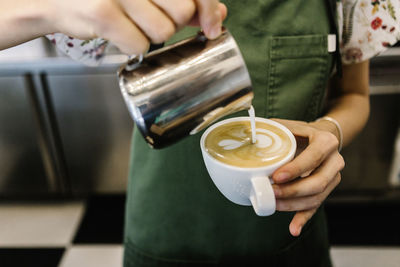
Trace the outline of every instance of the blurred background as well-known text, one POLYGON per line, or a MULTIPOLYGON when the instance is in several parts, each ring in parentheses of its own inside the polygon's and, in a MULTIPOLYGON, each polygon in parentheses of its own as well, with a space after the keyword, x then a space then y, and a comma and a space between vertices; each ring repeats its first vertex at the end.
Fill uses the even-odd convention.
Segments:
MULTIPOLYGON (((121 266, 123 249, 122 244, 123 222, 130 144, 133 126, 119 90, 116 72, 126 58, 112 51, 106 56, 102 65, 96 68, 86 67, 57 52, 52 44, 45 39, 36 40, 0 52, 0 266, 41 266, 84 267, 121 266)), ((363 133, 348 147, 342 151, 347 165, 342 173, 342 182, 326 202, 333 261, 336 267, 347 266, 400 266, 400 47, 396 46, 371 61, 371 117, 363 133)))

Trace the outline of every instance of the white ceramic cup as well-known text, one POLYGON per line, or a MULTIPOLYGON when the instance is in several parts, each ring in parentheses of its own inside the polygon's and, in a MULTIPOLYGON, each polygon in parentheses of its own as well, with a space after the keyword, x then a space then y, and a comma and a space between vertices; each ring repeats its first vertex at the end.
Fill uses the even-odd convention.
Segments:
POLYGON ((257 215, 262 216, 267 216, 271 215, 275 212, 276 206, 275 196, 271 185, 272 181, 270 175, 281 166, 292 160, 295 154, 296 148, 296 140, 292 133, 283 125, 271 120, 257 117, 256 121, 266 123, 277 127, 282 130, 288 135, 291 142, 291 147, 289 153, 281 161, 267 166, 248 168, 229 165, 218 160, 211 156, 207 151, 205 147, 205 141, 209 133, 221 125, 237 121, 249 121, 250 117, 236 117, 218 122, 207 129, 204 133, 201 138, 200 144, 204 161, 209 174, 216 186, 223 195, 231 201, 237 204, 248 206, 252 205, 257 215))

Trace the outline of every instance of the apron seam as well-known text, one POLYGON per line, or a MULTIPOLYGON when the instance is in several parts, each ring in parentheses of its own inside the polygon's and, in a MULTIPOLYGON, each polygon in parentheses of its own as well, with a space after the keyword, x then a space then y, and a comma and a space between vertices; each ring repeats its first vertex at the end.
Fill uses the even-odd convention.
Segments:
POLYGON ((274 80, 276 69, 276 64, 275 60, 272 60, 273 50, 274 49, 273 36, 272 36, 269 41, 269 72, 267 76, 267 105, 267 113, 268 117, 275 117, 274 101, 276 92, 275 91, 275 80, 274 80))
MULTIPOLYGON (((323 102, 322 99, 323 95, 323 91, 327 88, 323 88, 323 85, 327 83, 327 80, 329 80, 328 69, 330 53, 326 52, 324 57, 320 57, 324 59, 324 64, 321 64, 321 70, 319 74, 319 80, 320 82, 317 89, 316 90, 316 97, 314 98, 314 102, 315 108, 311 118, 312 120, 316 119, 319 114, 321 105, 319 103, 323 102)), ((327 37, 326 35, 321 44, 323 47, 327 47, 328 42, 327 37)))
POLYGON ((323 56, 325 57, 319 57, 324 61, 321 65, 319 69, 319 75, 318 73, 319 81, 319 82, 316 87, 313 94, 313 99, 310 106, 308 114, 306 115, 310 121, 314 120, 318 115, 319 111, 319 104, 317 103, 321 102, 321 96, 323 84, 325 84, 326 80, 324 79, 326 72, 326 66, 329 62, 327 56, 323 56))

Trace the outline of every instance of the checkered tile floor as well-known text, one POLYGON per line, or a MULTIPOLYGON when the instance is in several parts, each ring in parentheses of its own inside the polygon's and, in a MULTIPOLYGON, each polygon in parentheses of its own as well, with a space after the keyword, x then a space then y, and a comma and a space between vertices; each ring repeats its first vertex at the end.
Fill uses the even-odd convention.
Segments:
MULTIPOLYGON (((86 200, 78 201, 14 202, 0 202, 0 267, 29 267, 33 266, 48 267, 99 267, 122 266, 123 248, 122 244, 125 197, 121 195, 104 195, 92 197, 86 200)), ((333 246, 331 252, 335 267, 373 267, 377 266, 392 267, 400 267, 400 206, 365 206, 353 207, 344 205, 327 205, 327 211, 330 233, 333 246)))
POLYGON ((122 247, 123 232, 124 196, 106 196, 102 195, 79 201, 49 201, 32 203, 18 202, 0 202, 0 267, 29 267, 33 266, 48 267, 54 267, 58 266, 65 267, 99 267, 122 266, 123 245, 122 247))

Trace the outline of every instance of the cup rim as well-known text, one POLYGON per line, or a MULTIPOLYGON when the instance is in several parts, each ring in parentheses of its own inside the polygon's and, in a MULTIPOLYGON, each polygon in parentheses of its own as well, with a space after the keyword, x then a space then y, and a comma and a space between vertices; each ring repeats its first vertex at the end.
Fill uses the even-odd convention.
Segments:
POLYGON ((200 141, 200 145, 202 152, 206 154, 213 162, 226 168, 232 169, 238 171, 260 171, 277 168, 289 162, 294 156, 296 151, 297 145, 296 139, 291 131, 285 126, 281 124, 270 119, 260 117, 256 117, 255 120, 264 122, 272 125, 277 127, 282 130, 288 135, 291 142, 292 146, 288 154, 280 161, 273 164, 259 167, 240 167, 227 164, 218 160, 209 154, 205 147, 205 140, 209 133, 213 130, 221 125, 231 122, 238 121, 250 121, 250 117, 246 116, 241 116, 243 117, 238 117, 226 119, 216 123, 210 126, 202 135, 200 141))

